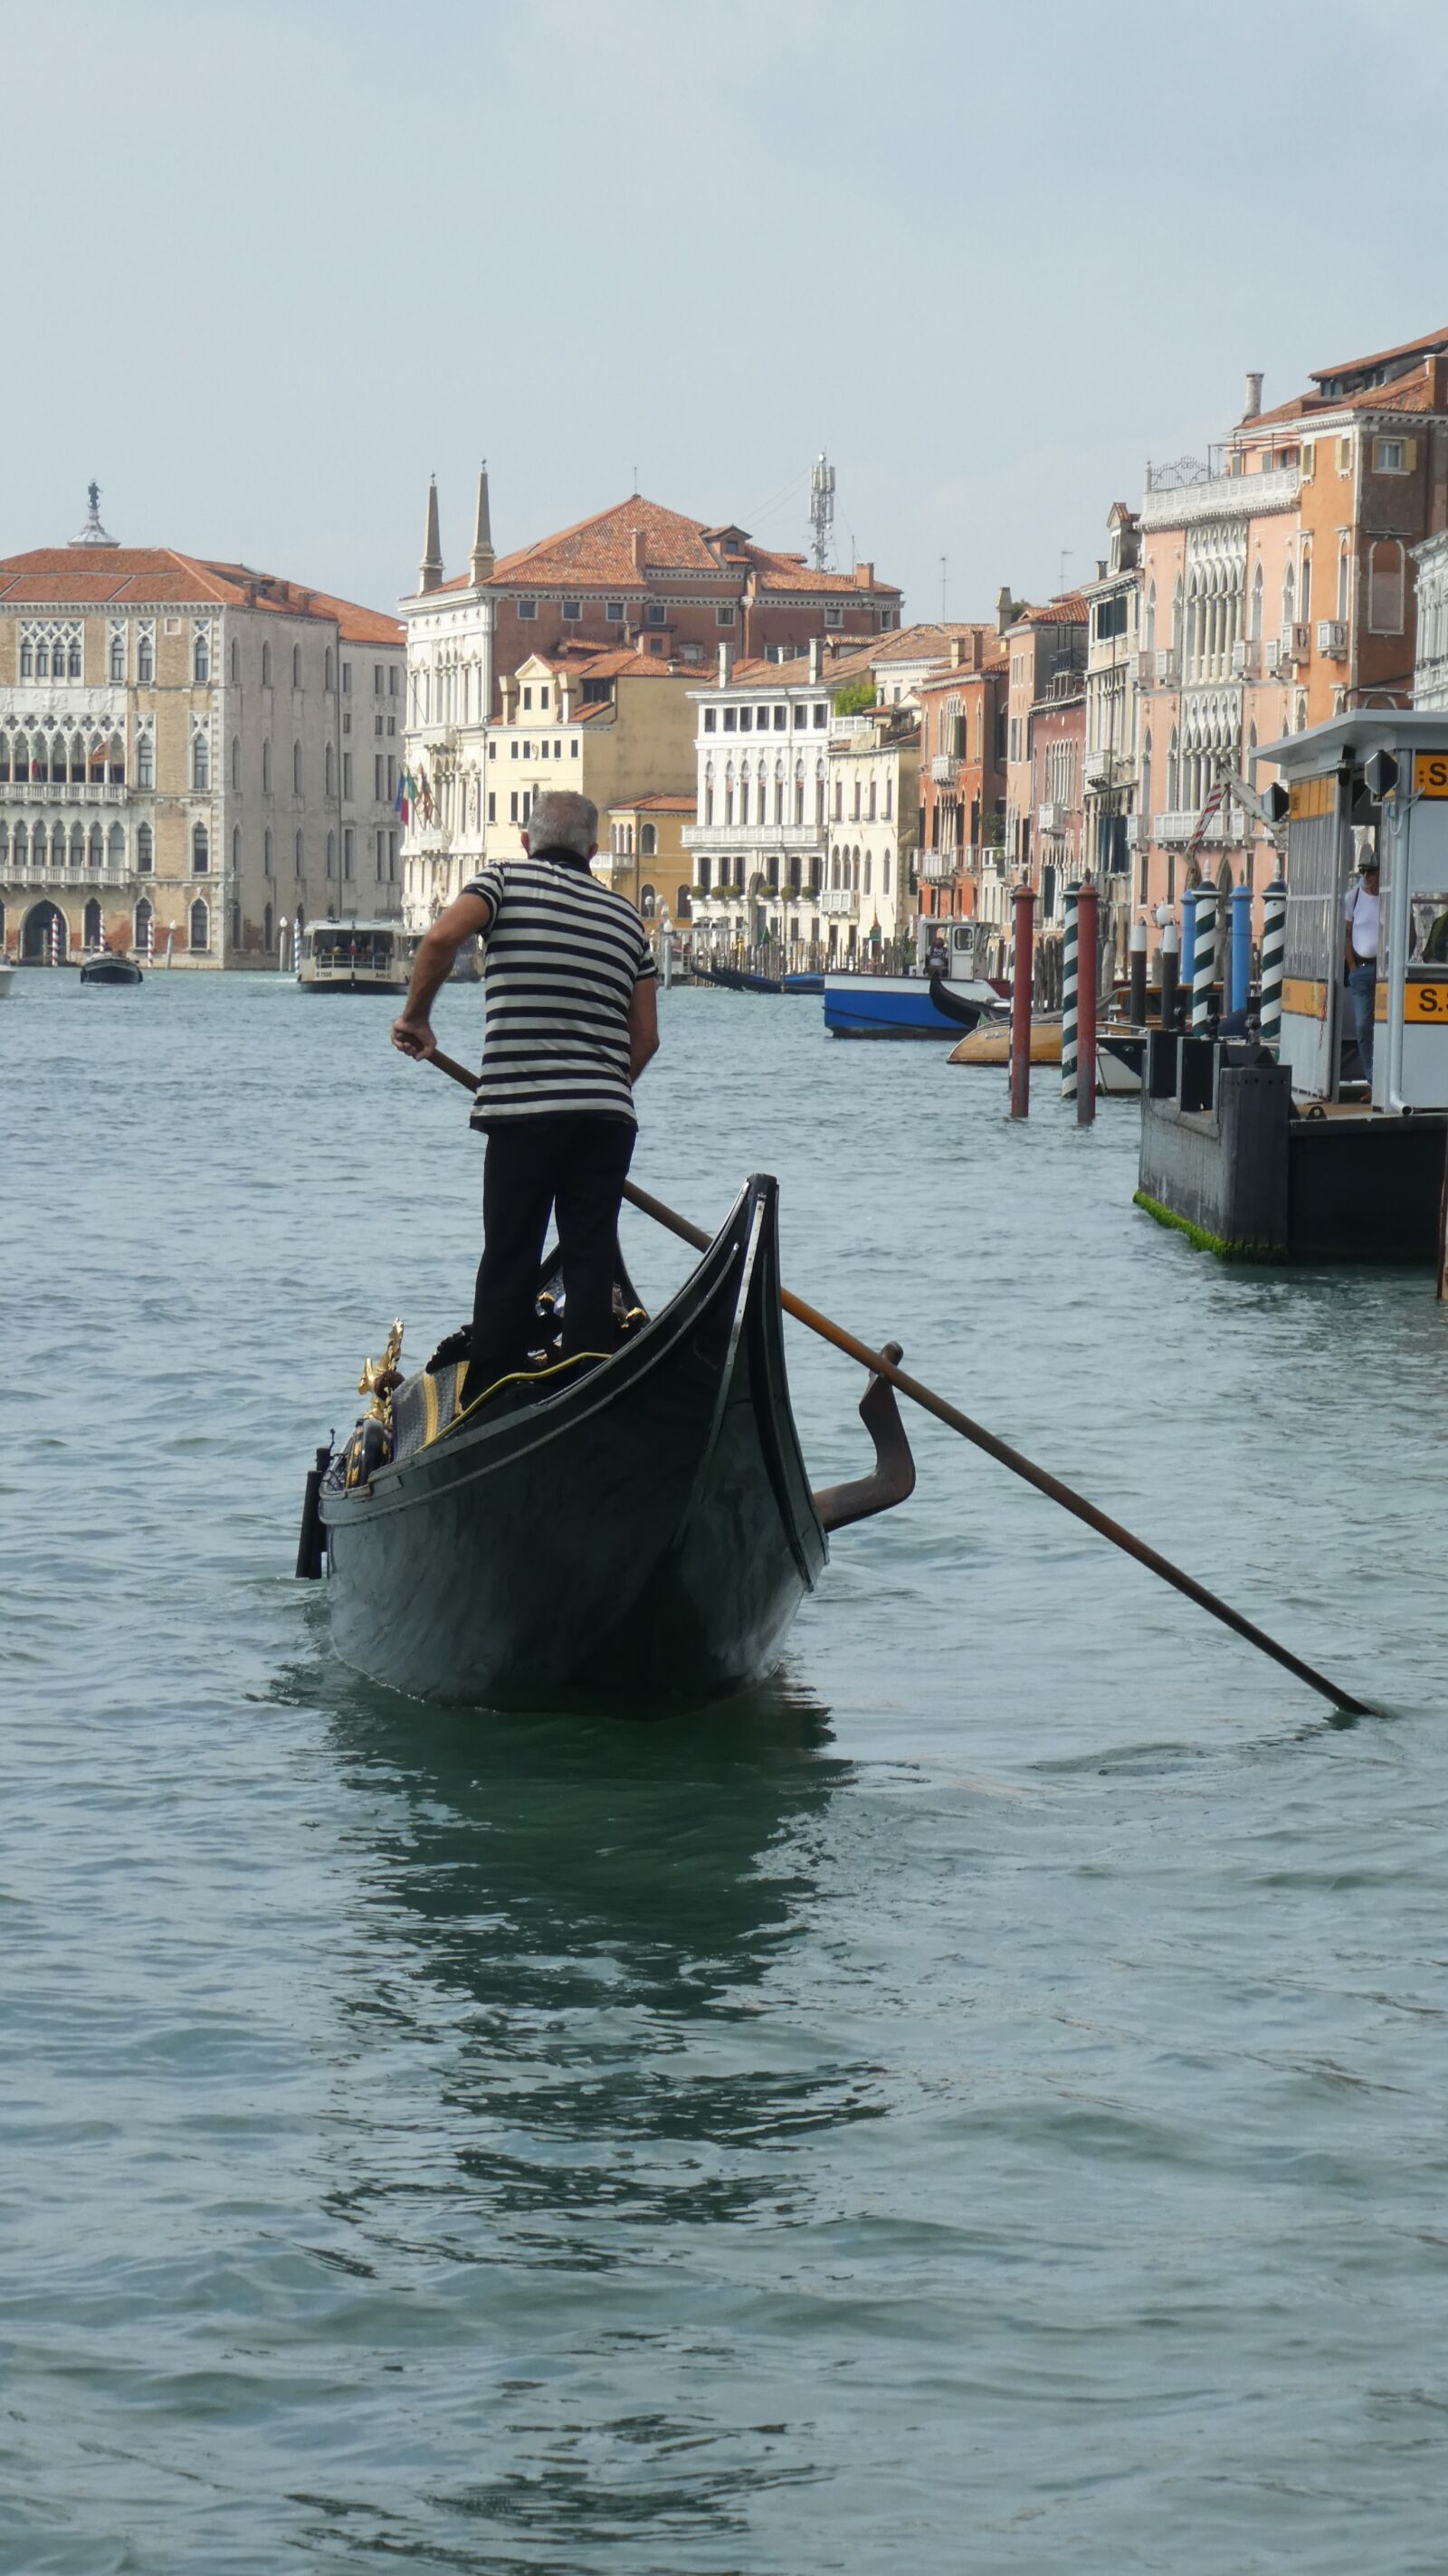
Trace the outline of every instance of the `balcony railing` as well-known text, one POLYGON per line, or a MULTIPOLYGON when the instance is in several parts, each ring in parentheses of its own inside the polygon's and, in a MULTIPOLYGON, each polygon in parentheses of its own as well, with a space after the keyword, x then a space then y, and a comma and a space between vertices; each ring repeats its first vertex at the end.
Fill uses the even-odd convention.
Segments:
POLYGON ((1300 486, 1300 470, 1295 465, 1259 473, 1211 476, 1198 480, 1180 482, 1166 489, 1149 489, 1143 499, 1140 516, 1143 530, 1182 526, 1211 518, 1265 514, 1289 508, 1296 502, 1300 486))
POLYGON ((917 873, 920 880, 930 883, 952 882, 967 863, 970 853, 966 848, 952 846, 944 849, 927 848, 920 851, 917 858, 917 873))
MULTIPOLYGON (((1154 819, 1154 836, 1158 844, 1163 846, 1180 845, 1190 841, 1197 827, 1199 816, 1196 810, 1177 810, 1158 814, 1154 819)), ((1221 843, 1228 838, 1228 808, 1224 807, 1213 816, 1202 835, 1204 842, 1221 843)))
POLYGON ((683 826, 682 838, 685 848, 715 851, 773 851, 818 853, 822 851, 828 828, 825 824, 775 824, 743 826, 727 822, 697 823, 683 826))
POLYGON ((931 777, 934 784, 948 787, 955 785, 960 774, 961 762, 957 756, 937 754, 931 759, 931 777))
MULTIPOLYGON (((139 876, 129 857, 122 863, 94 862, 89 857, 74 865, 68 862, 57 867, 46 861, 37 861, 29 857, 21 862, 9 856, 0 859, 0 884, 11 886, 44 886, 61 889, 83 885, 117 885, 139 876)), ((152 881, 152 872, 138 872, 143 885, 152 881)), ((209 886, 212 880, 209 875, 196 880, 201 887, 209 886)))
POLYGON ((821 891, 818 899, 821 910, 826 917, 851 917, 857 913, 859 898, 852 888, 828 888, 821 891))
POLYGON ((75 804, 86 806, 124 803, 129 789, 122 782, 9 782, 0 780, 0 804, 16 803, 52 805, 75 804))

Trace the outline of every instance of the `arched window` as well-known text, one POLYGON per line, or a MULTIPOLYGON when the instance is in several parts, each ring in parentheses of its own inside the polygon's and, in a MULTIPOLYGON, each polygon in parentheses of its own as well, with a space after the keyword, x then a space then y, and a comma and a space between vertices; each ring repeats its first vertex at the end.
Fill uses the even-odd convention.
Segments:
POLYGON ((70 835, 69 861, 72 869, 78 871, 83 867, 85 854, 85 829, 81 823, 77 822, 72 825, 70 835))
POLYGON ((119 873, 124 870, 126 851, 124 827, 117 820, 110 828, 108 839, 107 864, 112 872, 119 873))
POLYGON ((92 898, 85 905, 83 920, 83 943, 87 950, 99 949, 102 944, 102 910, 98 899, 92 898))
POLYGON ((231 907, 230 930, 230 938, 233 949, 239 950, 243 944, 243 935, 242 914, 239 900, 234 900, 231 907))
POLYGON ((300 878, 304 872, 304 850, 303 833, 299 828, 294 835, 294 867, 296 875, 300 878))
POLYGON ((1147 653, 1154 653, 1156 646, 1156 586, 1153 579, 1149 587, 1146 604, 1144 645, 1147 653))
POLYGON ((1182 640, 1183 604, 1183 585, 1180 575, 1176 582, 1173 599, 1172 622, 1172 650, 1180 652, 1182 640))
POLYGON ((681 923, 692 919, 692 900, 690 890, 686 885, 682 885, 677 889, 676 904, 676 919, 681 923))
POLYGON ((869 780, 867 806, 867 819, 876 819, 877 813, 877 783, 873 773, 869 780))
POLYGON ((66 831, 63 823, 57 822, 52 826, 51 843, 51 865, 54 872, 59 873, 64 867, 66 855, 66 831))
POLYGON ((1178 812, 1180 805, 1180 752, 1178 731, 1174 725, 1170 739, 1167 764, 1167 811, 1178 812))
POLYGON ((239 790, 241 783, 241 747, 239 737, 233 737, 231 745, 230 764, 230 782, 233 790, 239 790))
POLYGON ((151 790, 154 786, 154 736, 147 726, 138 730, 136 740, 137 775, 136 782, 138 789, 151 790))
POLYGON ((138 953, 149 955, 152 949, 154 913, 152 905, 148 898, 142 897, 135 906, 133 918, 133 944, 138 953))
POLYGON ((657 829, 652 823, 645 823, 640 827, 639 838, 639 856, 655 856, 657 848, 657 829))
POLYGON ((1311 617, 1312 569, 1312 556, 1310 546, 1304 545, 1302 556, 1299 617, 1301 623, 1307 624, 1311 617))
POLYGON ((239 641, 234 637, 230 643, 229 661, 230 679, 233 684, 238 684, 240 680, 240 658, 239 641))
POLYGON ((1368 626, 1370 632, 1380 634, 1401 634, 1404 623, 1405 555, 1401 539, 1385 538, 1374 541, 1369 550, 1368 577, 1368 626))
POLYGON ((268 879, 274 875, 273 854, 273 839, 271 829, 267 828, 264 832, 263 841, 263 872, 268 879))
POLYGON ((264 793, 270 794, 272 786, 272 761, 271 744, 269 738, 262 741, 262 785, 264 793))
POLYGON ((191 904, 189 918, 189 946, 192 953, 205 953, 209 947, 210 932, 209 909, 207 903, 199 897, 191 904))
POLYGON ((193 735, 191 783, 193 790, 204 792, 210 788, 210 749, 209 738, 204 732, 193 735))
POLYGON ((261 657, 261 680, 263 687, 272 685, 273 673, 272 650, 270 642, 263 642, 261 657))
POLYGON ((231 860, 233 871, 239 873, 241 865, 241 834, 240 825, 233 826, 231 845, 231 860))
MULTIPOLYGON (((104 837, 101 825, 97 820, 90 828, 88 847, 88 862, 93 872, 99 873, 103 867, 104 855, 104 837)), ((37 826, 36 845, 39 851, 43 835, 43 827, 37 826)))
POLYGON ((714 774, 712 762, 706 765, 703 803, 704 807, 703 820, 707 827, 714 823, 714 774))
POLYGON ((108 748, 108 778, 111 785, 121 785, 125 783, 125 756, 123 739, 119 734, 114 734, 108 748))
POLYGON ((137 827, 136 842, 136 859, 137 871, 143 873, 153 872, 154 860, 154 850, 152 826, 145 821, 137 827))
POLYGON ((274 940, 274 917, 272 904, 268 902, 264 905, 263 920, 263 949, 269 956, 272 949, 274 940))
POLYGON ((17 821, 14 828, 13 841, 13 858, 17 869, 23 869, 26 865, 28 849, 28 840, 27 827, 23 821, 17 821))
POLYGON ((860 892, 861 878, 861 855, 858 844, 854 850, 851 874, 851 890, 856 893, 860 892))
POLYGON ((328 878, 335 876, 335 832, 328 829, 325 844, 325 872, 328 878))
POLYGON ((324 689, 330 693, 334 688, 334 656, 331 648, 327 648, 324 655, 324 689))
POLYGON ((73 680, 79 680, 82 676, 82 656, 79 636, 73 635, 69 644, 68 657, 68 676, 73 680))
POLYGON ((126 641, 124 627, 112 631, 109 643, 109 656, 108 674, 111 684, 123 684, 126 677, 126 641))
POLYGON ((649 920, 654 918, 657 907, 656 889, 651 885, 644 885, 640 891, 640 910, 642 918, 649 920))
POLYGON ((1260 558, 1255 569, 1251 594, 1249 618, 1249 635, 1252 640, 1260 641, 1263 633, 1264 599, 1264 575, 1260 558))
POLYGON ((1296 590, 1294 568, 1289 560, 1284 573, 1282 599, 1282 623, 1284 648, 1290 641, 1293 627, 1296 620, 1296 609, 1295 604, 1296 590))
POLYGON ((301 650, 299 644, 293 644, 291 658, 291 667, 292 685, 294 689, 300 689, 302 682, 301 659, 301 650))
POLYGON ((888 851, 883 854, 882 861, 882 892, 888 897, 891 891, 892 866, 891 857, 888 851))
POLYGON ((1138 808, 1140 814, 1144 819, 1144 830, 1149 833, 1151 828, 1150 818, 1152 811, 1152 733, 1147 729, 1143 737, 1138 808))
POLYGON ((58 732, 50 737, 49 751, 50 757, 50 777, 53 784, 65 785, 68 778, 68 740, 58 732))
POLYGON ((141 629, 138 635, 137 652, 137 680, 140 685, 149 686, 154 683, 154 639, 152 630, 147 627, 141 629))
POLYGON ((867 851, 864 856, 863 865, 863 892, 868 896, 872 890, 872 855, 867 851))
POLYGON ((293 794, 299 796, 302 792, 302 753, 299 741, 294 741, 293 750, 293 794))
POLYGON ((211 665, 209 625, 197 625, 194 631, 193 648, 193 680, 197 685, 209 682, 211 665))
POLYGON ((837 848, 832 852, 830 885, 832 890, 838 890, 840 886, 840 856, 837 848))
POLYGON ((209 835, 207 826, 202 822, 198 822, 193 826, 192 839, 192 874, 200 874, 209 872, 209 835))
POLYGON ((330 800, 335 796, 335 757, 333 744, 329 741, 325 747, 325 795, 330 800))

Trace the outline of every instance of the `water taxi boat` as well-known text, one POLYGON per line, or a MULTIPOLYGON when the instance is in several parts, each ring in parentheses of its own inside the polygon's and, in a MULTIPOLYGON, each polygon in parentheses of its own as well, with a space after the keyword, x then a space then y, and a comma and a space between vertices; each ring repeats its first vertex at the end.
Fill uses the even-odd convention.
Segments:
POLYGON ((143 982, 143 970, 135 959, 117 952, 100 951, 84 956, 80 966, 79 979, 83 985, 118 987, 137 987, 143 982))
POLYGON ((301 986, 313 990, 399 994, 407 990, 416 940, 397 920, 349 919, 345 921, 318 920, 304 926, 300 941, 297 980, 301 986))
POLYGON ((308 1481, 297 1572, 324 1577, 333 1640, 342 1659, 378 1681, 416 1696, 514 1709, 604 1705, 629 1712, 699 1702, 752 1684, 772 1668, 800 1603, 821 1578, 830 1530, 889 1508, 913 1490, 914 1467, 890 1386, 872 1379, 860 1411, 875 1444, 875 1470, 857 1482, 812 1494, 790 1406, 782 1334, 775 1180, 753 1177, 685 1285, 652 1321, 643 1315, 620 1262, 615 1301, 621 1343, 604 1359, 559 1361, 553 1347, 562 1283, 550 1262, 539 1293, 536 1366, 458 1411, 467 1353, 455 1335, 415 1377, 399 1373, 400 1323, 379 1366, 362 1373, 374 1405, 335 1459, 324 1448, 308 1481))

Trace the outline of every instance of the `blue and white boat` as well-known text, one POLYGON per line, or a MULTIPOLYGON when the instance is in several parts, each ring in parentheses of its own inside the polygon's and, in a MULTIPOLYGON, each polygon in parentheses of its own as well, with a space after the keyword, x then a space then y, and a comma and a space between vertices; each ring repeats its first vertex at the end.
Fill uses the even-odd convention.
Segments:
MULTIPOLYGON (((824 979, 824 1016, 826 1029, 838 1037, 903 1039, 910 1038, 961 1038, 961 1020, 947 1016, 935 1006, 930 980, 923 975, 891 976, 844 972, 827 972, 824 979)), ((999 989, 980 976, 950 978, 951 997, 985 1011, 1000 1007, 999 989)))

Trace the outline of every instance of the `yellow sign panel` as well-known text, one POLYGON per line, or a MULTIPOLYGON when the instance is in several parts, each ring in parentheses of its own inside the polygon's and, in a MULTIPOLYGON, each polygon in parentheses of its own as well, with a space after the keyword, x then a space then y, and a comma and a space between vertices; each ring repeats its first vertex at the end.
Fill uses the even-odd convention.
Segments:
POLYGON ((1414 767, 1414 787, 1418 797, 1431 799, 1448 799, 1448 751, 1415 754, 1414 767))
POLYGON ((1297 1016, 1325 1019, 1328 1005, 1329 987, 1325 981, 1295 978, 1284 978, 1281 999, 1283 1012, 1297 1016))
POLYGON ((1329 773, 1317 777, 1292 782, 1289 789, 1289 812, 1291 820, 1306 820, 1333 814, 1336 808, 1336 778, 1329 773))
POLYGON ((1448 1028, 1448 979, 1431 982, 1408 982, 1404 989, 1404 1021, 1410 1023, 1421 1023, 1448 1028))

